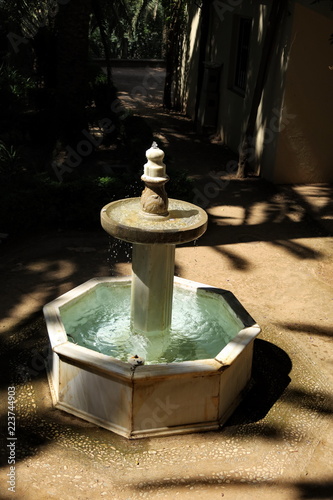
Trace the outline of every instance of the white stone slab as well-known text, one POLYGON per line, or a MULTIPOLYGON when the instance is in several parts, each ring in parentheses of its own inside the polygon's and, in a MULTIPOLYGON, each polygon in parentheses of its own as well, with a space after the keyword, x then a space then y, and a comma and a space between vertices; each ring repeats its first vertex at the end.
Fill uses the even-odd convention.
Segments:
POLYGON ((217 353, 215 358, 173 363, 146 365, 134 367, 130 364, 69 342, 61 318, 61 307, 67 308, 78 302, 83 295, 93 293, 94 288, 103 284, 111 287, 130 286, 131 278, 96 278, 85 283, 65 294, 44 307, 44 313, 53 353, 53 364, 49 368, 49 379, 55 406, 72 414, 129 438, 137 438, 194 432, 216 429, 229 417, 241 400, 243 392, 251 376, 253 345, 254 338, 260 333, 260 328, 230 292, 179 278, 174 278, 174 287, 190 289, 198 293, 216 293, 239 327, 239 331, 229 343, 217 353))

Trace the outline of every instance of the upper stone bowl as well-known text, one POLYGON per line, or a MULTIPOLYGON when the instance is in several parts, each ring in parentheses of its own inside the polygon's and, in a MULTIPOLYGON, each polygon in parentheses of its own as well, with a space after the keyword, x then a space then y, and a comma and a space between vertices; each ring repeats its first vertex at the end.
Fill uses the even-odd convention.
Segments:
POLYGON ((198 238, 206 231, 208 219, 207 213, 199 207, 188 202, 173 199, 169 199, 168 218, 150 217, 145 216, 141 209, 141 202, 140 198, 129 198, 109 203, 101 211, 101 224, 104 230, 109 234, 117 238, 131 243, 152 244, 178 244, 190 242, 198 238))

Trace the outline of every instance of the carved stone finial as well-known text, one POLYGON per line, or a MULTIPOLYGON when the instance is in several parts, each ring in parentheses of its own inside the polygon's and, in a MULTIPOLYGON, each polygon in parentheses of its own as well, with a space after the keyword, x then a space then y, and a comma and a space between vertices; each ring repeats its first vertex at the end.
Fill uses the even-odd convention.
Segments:
POLYGON ((158 146, 156 142, 153 142, 152 147, 146 151, 147 162, 144 166, 144 173, 141 178, 145 183, 145 189, 142 194, 141 199, 141 207, 144 214, 150 217, 153 216, 168 218, 168 199, 164 185, 169 179, 166 173, 166 165, 163 163, 164 153, 158 146))
POLYGON ((146 151, 147 162, 144 166, 144 175, 148 177, 161 177, 166 178, 166 167, 164 163, 163 164, 164 153, 158 146, 156 142, 153 142, 152 147, 146 151))

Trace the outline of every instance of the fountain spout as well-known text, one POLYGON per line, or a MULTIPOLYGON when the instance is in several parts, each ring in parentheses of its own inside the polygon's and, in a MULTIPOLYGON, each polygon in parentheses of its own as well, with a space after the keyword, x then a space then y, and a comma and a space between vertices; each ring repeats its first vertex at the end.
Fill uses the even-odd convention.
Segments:
MULTIPOLYGON (((134 244, 133 249, 132 275, 131 320, 132 330, 151 334, 168 330, 171 323, 175 250, 175 245, 134 244)), ((168 203, 168 198, 165 188, 165 183, 170 179, 166 173, 166 167, 163 161, 164 153, 154 141, 151 148, 146 151, 147 162, 144 166, 144 172, 141 178, 145 182, 145 187, 141 197, 141 209, 144 217, 153 220, 169 220, 168 203)))

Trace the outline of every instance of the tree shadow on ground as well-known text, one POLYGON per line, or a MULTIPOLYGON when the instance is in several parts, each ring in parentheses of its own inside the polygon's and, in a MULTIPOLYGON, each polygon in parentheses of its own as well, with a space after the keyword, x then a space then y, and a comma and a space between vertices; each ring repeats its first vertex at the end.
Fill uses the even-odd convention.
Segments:
MULTIPOLYGON (((162 103, 153 93, 149 99, 149 105, 141 100, 133 101, 135 113, 147 120, 156 137, 166 154, 165 161, 167 168, 174 166, 178 169, 185 169, 194 182, 191 202, 208 210, 217 206, 235 207, 242 211, 242 219, 236 222, 228 220, 224 217, 210 214, 210 225, 206 234, 199 241, 199 245, 208 245, 212 246, 257 241, 267 241, 284 248, 288 252, 299 259, 317 259, 322 256, 305 244, 289 240, 299 238, 309 238, 328 234, 313 222, 309 207, 297 193, 285 186, 276 186, 262 179, 255 177, 242 180, 236 178, 238 156, 216 139, 197 133, 193 122, 183 114, 171 112, 158 107, 162 103), (255 217, 259 206, 261 217, 255 217)), ((129 94, 131 89, 138 84, 132 70, 125 68, 118 72, 116 78, 118 88, 129 94)), ((141 69, 140 77, 143 82, 147 76, 154 82, 154 89, 162 90, 164 78, 163 72, 154 76, 155 69, 141 69)), ((330 197, 330 188, 324 188, 316 193, 323 197, 330 197)), ((331 208, 333 203, 326 203, 325 207, 331 208)), ((328 212, 324 209, 319 213, 324 215, 328 212)))
POLYGON ((333 496, 333 480, 324 480, 322 481, 304 482, 300 482, 295 485, 299 492, 299 500, 332 500, 333 496))
POLYGON ((312 412, 316 412, 328 416, 333 415, 333 397, 322 393, 318 391, 315 393, 307 392, 303 390, 291 389, 284 396, 284 401, 289 402, 287 403, 296 407, 304 409, 312 412))
MULTIPOLYGON (((207 207, 209 214, 210 225, 207 232, 200 240, 200 244, 211 245, 220 245, 259 241, 265 241, 282 247, 291 254, 300 259, 317 259, 321 257, 320 252, 315 251, 304 244, 290 240, 310 238, 324 236, 323 230, 317 226, 301 206, 285 193, 280 193, 278 188, 261 179, 243 180, 229 179, 224 188, 216 186, 216 197, 211 200, 207 199, 207 207), (217 207, 221 207, 221 212, 217 212, 217 207)), ((205 188, 210 183, 209 179, 201 179, 201 191, 205 194, 205 188)))
MULTIPOLYGON (((258 487, 272 487, 272 483, 264 480, 257 480, 254 484, 251 480, 228 477, 227 481, 221 473, 216 477, 205 478, 193 476, 188 479, 180 478, 182 479, 163 480, 162 485, 160 479, 156 480, 144 480, 141 478, 139 483, 134 483, 132 487, 136 494, 140 492, 141 495, 146 491, 159 490, 161 487, 168 488, 173 491, 175 487, 188 491, 188 487, 197 488, 205 488, 206 493, 208 488, 212 488, 212 495, 216 494, 216 486, 221 487, 222 495, 227 497, 229 492, 231 495, 235 488, 242 488, 243 498, 255 498, 258 494, 258 487)), ((320 481, 298 482, 297 483, 282 481, 277 484, 283 490, 289 489, 292 496, 289 498, 294 498, 298 500, 332 500, 333 485, 333 481, 329 480, 324 480, 320 481)), ((269 496, 269 490, 267 490, 267 496, 269 496)))
POLYGON ((278 323, 279 327, 293 331, 302 333, 307 332, 310 334, 318 335, 324 337, 333 337, 333 328, 314 324, 304 323, 278 323))
POLYGON ((71 443, 75 435, 77 439, 97 447, 99 441, 110 444, 112 449, 125 454, 146 450, 148 445, 148 440, 131 441, 79 418, 53 407, 49 385, 47 381, 47 374, 46 365, 50 362, 51 350, 44 320, 42 316, 19 333, 13 344, 2 345, 0 361, 1 371, 1 383, 0 388, 3 394, 0 407, 0 429, 4 430, 0 434, 0 467, 8 467, 7 437, 7 387, 15 387, 15 412, 16 424, 15 435, 19 443, 16 450, 16 463, 35 455, 48 446, 59 439, 66 440, 71 443))

